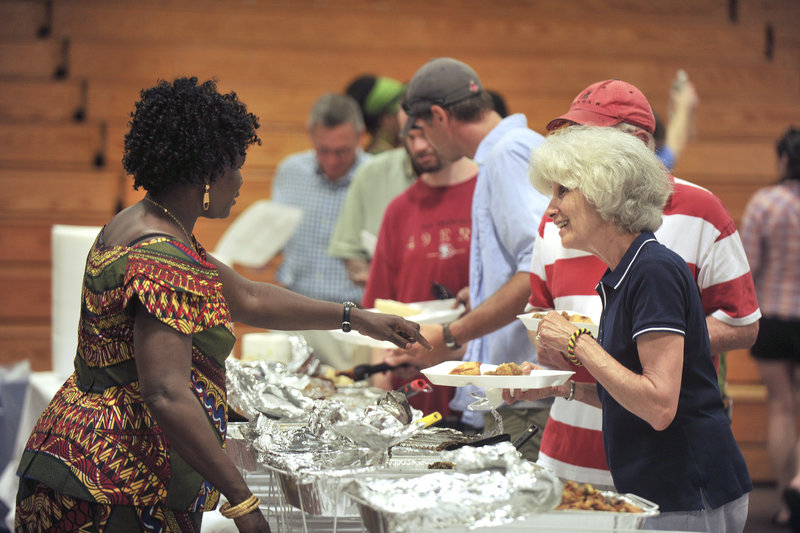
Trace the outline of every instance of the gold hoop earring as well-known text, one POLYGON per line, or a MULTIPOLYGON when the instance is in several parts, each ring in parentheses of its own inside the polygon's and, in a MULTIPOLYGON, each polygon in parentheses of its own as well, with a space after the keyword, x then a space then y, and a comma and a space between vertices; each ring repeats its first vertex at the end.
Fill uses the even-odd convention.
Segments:
POLYGON ((205 184, 205 191, 203 197, 203 210, 206 211, 209 209, 210 203, 210 194, 209 192, 210 188, 209 184, 205 184))

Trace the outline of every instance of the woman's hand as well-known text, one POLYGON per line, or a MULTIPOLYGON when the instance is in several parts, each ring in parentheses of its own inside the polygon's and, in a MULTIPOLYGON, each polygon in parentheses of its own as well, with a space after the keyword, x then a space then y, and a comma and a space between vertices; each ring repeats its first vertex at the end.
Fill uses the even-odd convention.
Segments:
POLYGON ((537 330, 536 339, 537 345, 552 350, 565 353, 568 351, 568 345, 569 339, 572 334, 578 327, 566 320, 560 312, 550 310, 540 322, 537 330))
MULTIPOLYGON (((503 389, 502 394, 503 400, 509 405, 521 400, 533 401, 554 396, 560 396, 565 397, 569 392, 570 386, 568 382, 566 385, 524 390, 518 389, 503 389)), ((521 367, 525 375, 530 374, 531 370, 546 370, 545 368, 527 361, 522 363, 521 367)))
POLYGON ((421 325, 406 320, 398 316, 351 308, 351 322, 353 329, 364 335, 380 340, 388 340, 400 348, 408 350, 414 343, 418 343, 425 348, 430 350, 432 346, 419 331, 421 325))
POLYGON ((538 362, 548 369, 570 371, 575 369, 574 365, 571 364, 564 353, 546 346, 542 344, 538 344, 537 349, 537 354, 538 362))
POLYGON ((263 514, 258 508, 253 511, 233 520, 239 532, 244 533, 271 533, 270 527, 263 514))

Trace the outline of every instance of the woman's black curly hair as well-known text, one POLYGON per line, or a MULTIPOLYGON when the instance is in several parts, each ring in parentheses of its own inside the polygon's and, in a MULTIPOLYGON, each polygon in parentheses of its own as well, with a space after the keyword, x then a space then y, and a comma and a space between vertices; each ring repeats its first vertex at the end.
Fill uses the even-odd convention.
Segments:
POLYGON ((123 162, 125 170, 134 177, 134 189, 142 188, 156 194, 180 185, 202 185, 208 177, 212 181, 226 169, 235 166, 238 156, 244 157, 249 144, 262 144, 255 131, 259 128, 258 117, 246 111, 246 106, 238 100, 235 93, 220 94, 214 81, 209 80, 199 85, 196 77, 175 79, 173 84, 161 79, 155 87, 142 90, 135 111, 131 113, 130 130, 125 136, 123 162))

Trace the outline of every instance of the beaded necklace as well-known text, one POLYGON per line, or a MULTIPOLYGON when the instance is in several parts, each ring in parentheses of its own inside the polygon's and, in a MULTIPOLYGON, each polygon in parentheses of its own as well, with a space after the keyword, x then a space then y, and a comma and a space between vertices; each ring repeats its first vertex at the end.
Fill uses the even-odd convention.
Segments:
POLYGON ((163 210, 181 229, 188 240, 188 244, 193 245, 193 241, 190 235, 182 224, 175 215, 174 215, 166 208, 149 197, 147 195, 143 198, 155 206, 163 210))

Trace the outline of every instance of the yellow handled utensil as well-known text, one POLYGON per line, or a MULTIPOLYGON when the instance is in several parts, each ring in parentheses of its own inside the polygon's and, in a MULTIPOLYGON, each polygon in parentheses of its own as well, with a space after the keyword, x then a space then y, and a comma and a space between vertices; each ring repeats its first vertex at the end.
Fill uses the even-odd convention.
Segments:
POLYGON ((423 427, 427 427, 441 420, 443 416, 437 411, 421 418, 417 422, 417 424, 421 424, 423 427))

